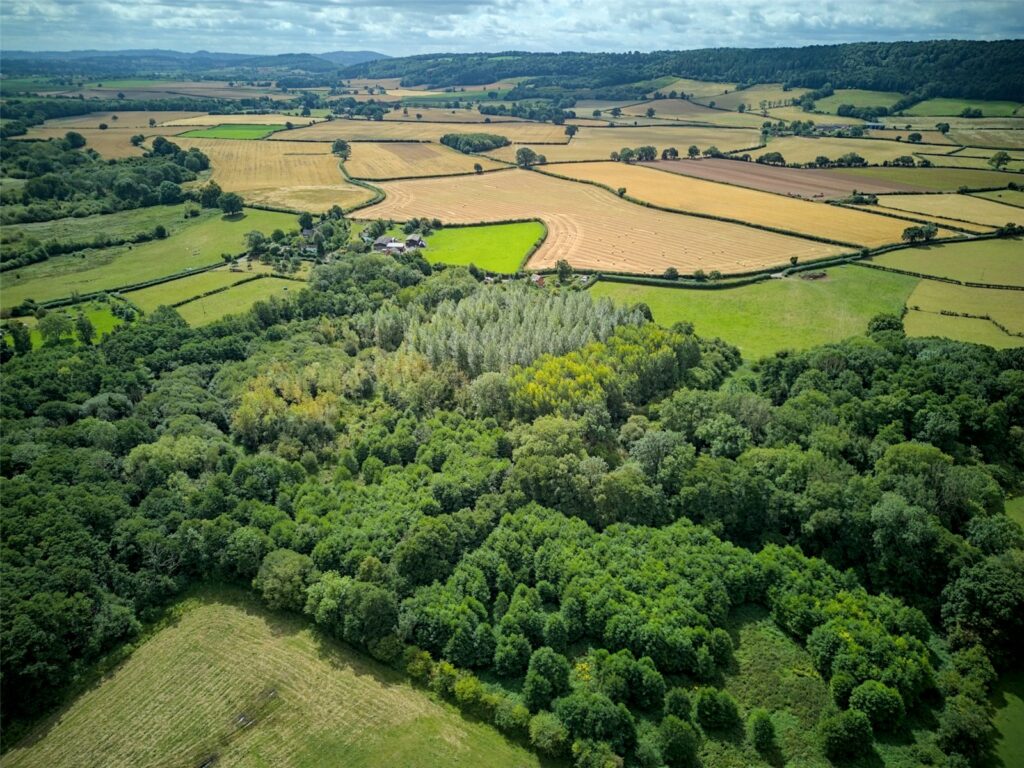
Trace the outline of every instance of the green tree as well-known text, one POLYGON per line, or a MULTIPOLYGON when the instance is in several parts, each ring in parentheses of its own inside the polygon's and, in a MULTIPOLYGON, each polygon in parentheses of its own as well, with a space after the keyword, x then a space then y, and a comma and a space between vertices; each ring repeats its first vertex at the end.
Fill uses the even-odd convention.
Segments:
POLYGON ((826 756, 834 760, 852 759, 868 753, 872 747, 872 731, 869 717, 859 710, 853 709, 822 719, 818 725, 826 756))
POLYGON ((341 160, 346 161, 350 158, 351 152, 351 146, 346 140, 338 138, 332 142, 332 153, 339 157, 341 160))
POLYGON ((528 147, 521 147, 516 151, 515 160, 517 165, 524 168, 529 168, 537 164, 539 160, 539 157, 535 151, 528 147))
POLYGON ((1011 160, 1010 155, 1005 151, 1001 150, 992 155, 992 157, 988 160, 988 164, 993 168, 997 170, 1002 170, 1011 160))
POLYGON ((73 334, 74 326, 73 322, 64 312, 49 312, 38 322, 37 327, 42 338, 44 345, 49 346, 59 345, 65 337, 73 334))
POLYGON ((92 344, 96 336, 96 331, 92 321, 83 313, 79 313, 75 320, 75 333, 76 337, 81 344, 88 346, 92 344))
POLYGON ((578 131, 578 126, 572 125, 566 125, 564 132, 570 139, 575 136, 578 131))
POLYGON ((15 354, 20 355, 28 354, 32 350, 31 335, 31 331, 25 324, 19 321, 12 321, 7 326, 7 330, 11 335, 15 354))
POLYGON ((879 731, 894 730, 901 724, 904 716, 904 705, 899 692, 875 680, 868 680, 853 689, 849 699, 849 708, 864 712, 868 717, 874 729, 879 731))
POLYGON ((661 722, 658 729, 661 755, 667 765, 671 768, 696 768, 700 763, 698 758, 699 740, 696 732, 690 724, 672 715, 667 715, 661 722))
POLYGON ((269 607, 275 610, 288 610, 302 612, 306 601, 306 588, 314 576, 315 571, 312 558, 289 549, 277 549, 266 555, 253 582, 253 586, 260 594, 269 607))
POLYGON ((218 201, 218 205, 223 212, 225 216, 232 216, 241 213, 244 203, 243 199, 239 194, 229 192, 221 195, 218 201))
POLYGON ((219 206, 220 199, 222 195, 222 190, 216 182, 211 181, 202 188, 200 192, 200 204, 202 208, 215 208, 219 206))
POLYGON ((557 716, 550 712, 540 712, 531 718, 529 726, 529 736, 531 745, 543 754, 555 757, 561 757, 567 753, 569 744, 568 732, 557 716))
POLYGON ((522 634, 514 633, 503 633, 499 638, 495 649, 494 666, 499 675, 511 677, 520 675, 528 664, 531 657, 531 651, 529 642, 522 634))
POLYGON ((769 712, 762 708, 757 708, 752 711, 748 721, 748 731, 751 744, 762 755, 772 752, 776 749, 775 730, 769 712))
POLYGON ((700 148, 696 145, 692 145, 688 148, 687 153, 688 157, 691 159, 698 157, 700 154, 700 148))
POLYGON ((524 701, 531 711, 535 712, 548 706, 556 698, 568 691, 570 666, 566 658, 548 647, 542 647, 534 651, 530 658, 522 692, 524 701))
POLYGON ((571 279, 573 272, 572 268, 568 261, 564 259, 559 259, 556 264, 556 269, 559 281, 559 282, 563 284, 567 282, 571 279))
POLYGON ((71 149, 79 149, 85 147, 87 142, 83 135, 74 131, 70 131, 65 134, 64 140, 71 149))

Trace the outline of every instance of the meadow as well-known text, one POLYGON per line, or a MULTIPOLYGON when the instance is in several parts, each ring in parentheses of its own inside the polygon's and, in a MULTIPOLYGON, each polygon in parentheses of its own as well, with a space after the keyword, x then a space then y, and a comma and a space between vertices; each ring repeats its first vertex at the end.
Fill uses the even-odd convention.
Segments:
POLYGON ((113 768, 136 766, 263 766, 332 766, 331 756, 344 755, 345 768, 368 768, 382 763, 400 768, 428 765, 519 767, 539 766, 538 758, 485 724, 468 721, 451 707, 437 702, 394 671, 311 629, 304 618, 269 612, 241 590, 209 588, 179 604, 176 618, 133 652, 130 657, 0 759, 3 768, 102 766, 113 768))
POLYGON ((1022 338, 1009 336, 988 320, 975 318, 951 316, 916 310, 909 310, 903 320, 905 330, 908 336, 924 338, 929 337, 941 337, 969 343, 981 344, 1000 349, 1021 346, 1022 338))
POLYGON ((775 108, 768 111, 769 118, 773 120, 796 121, 812 121, 820 125, 862 125, 863 121, 857 118, 830 114, 822 114, 804 111, 800 106, 789 106, 775 108))
POLYGON ((190 325, 197 326, 207 325, 228 315, 244 312, 251 308, 253 304, 259 301, 301 290, 304 284, 298 281, 274 277, 267 277, 247 282, 229 288, 225 291, 190 301, 175 309, 190 325))
POLYGON ((792 255, 804 262, 839 255, 848 249, 728 223, 654 210, 630 203, 603 189, 528 171, 515 170, 465 177, 454 183, 449 179, 426 179, 379 183, 386 200, 361 210, 359 216, 403 220, 413 217, 437 217, 447 223, 499 222, 503 220, 540 218, 550 230, 546 242, 530 260, 529 267, 537 269, 554 267, 558 260, 567 259, 574 267, 661 275, 670 266, 685 274, 718 270, 726 274, 759 270, 788 263, 792 255))
MULTIPOLYGON (((895 219, 754 190, 746 189, 623 163, 600 162, 545 166, 544 170, 578 179, 596 182, 615 189, 626 188, 628 196, 675 210, 729 218, 799 234, 829 239, 855 245, 872 247, 899 242, 907 223, 895 219)), ((953 234, 945 231, 941 236, 953 234)))
POLYGON ((205 113, 184 111, 148 111, 125 110, 116 112, 108 111, 50 119, 44 123, 44 127, 72 129, 87 128, 97 128, 101 122, 115 128, 149 128, 151 119, 156 125, 173 124, 187 124, 188 119, 203 118, 205 113))
POLYGON ((1007 101, 988 101, 968 99, 944 98, 933 98, 918 103, 903 111, 906 115, 917 116, 958 116, 966 109, 980 109, 983 117, 1016 116, 1023 105, 1017 102, 1007 101))
POLYGON ((733 90, 728 93, 698 98, 697 101, 707 104, 714 102, 714 107, 730 110, 736 110, 740 104, 745 104, 747 111, 759 111, 761 100, 769 102, 769 106, 786 106, 792 103, 793 99, 807 92, 807 88, 799 88, 785 89, 781 83, 773 84, 760 84, 741 90, 733 90))
POLYGON ((265 138, 275 131, 283 130, 286 126, 282 124, 246 124, 236 123, 217 125, 186 132, 181 136, 189 138, 233 139, 246 140, 253 140, 265 138))
POLYGON ((1021 257, 1022 240, 1018 239, 993 239, 977 241, 920 246, 893 251, 873 258, 874 262, 884 266, 966 282, 987 283, 998 285, 1024 286, 1024 261, 1021 257))
MULTIPOLYGON (((944 311, 983 318, 987 317, 1004 327, 1011 334, 1024 334, 1024 291, 1016 290, 967 287, 935 280, 922 280, 907 300, 907 307, 921 311, 940 314, 944 311)), ((1024 335, 1015 337, 1016 345, 1024 345, 1024 335)))
POLYGON ((129 237, 141 232, 150 232, 158 225, 164 226, 170 234, 189 225, 190 221, 184 218, 185 204, 172 205, 159 205, 79 218, 71 217, 31 223, 5 225, 0 232, 0 242, 6 243, 24 238, 33 238, 41 242, 51 241, 76 242, 91 241, 99 233, 114 239, 129 237))
POLYGON ((994 190, 990 191, 973 193, 972 196, 981 198, 1008 205, 1019 207, 1024 207, 1024 191, 1007 189, 1005 190, 994 190))
POLYGON ((673 91, 693 97, 699 97, 712 96, 736 89, 736 83, 698 80, 683 78, 677 78, 657 89, 657 92, 667 95, 673 91))
POLYGON ((19 269, 4 273, 3 306, 14 306, 29 298, 43 302, 70 296, 74 293, 86 294, 97 291, 108 291, 220 262, 222 252, 236 254, 244 251, 244 237, 247 232, 257 230, 268 233, 277 228, 287 231, 296 229, 295 216, 247 208, 242 216, 225 218, 217 214, 192 220, 170 237, 134 246, 122 246, 92 250, 57 257, 19 269))
POLYGON ((624 304, 646 303, 658 324, 669 325, 681 321, 692 322, 698 335, 721 338, 738 347, 746 360, 755 360, 785 349, 800 350, 865 333, 870 318, 880 313, 899 313, 917 282, 916 278, 848 265, 828 269, 826 279, 805 280, 796 276, 780 280, 768 280, 742 287, 713 290, 700 290, 628 284, 600 281, 590 289, 594 298, 606 296, 624 304))
POLYGON ((330 143, 319 143, 180 138, 177 143, 186 148, 197 147, 210 157, 213 179, 224 189, 239 192, 247 201, 315 212, 325 211, 335 205, 348 208, 372 198, 374 192, 346 181, 339 166, 339 159, 331 153, 330 143))
POLYGON ((958 143, 976 147, 1017 149, 1024 148, 1024 120, 1016 120, 1021 124, 1014 129, 1000 129, 960 128, 951 130, 949 134, 950 138, 958 143))
POLYGON ((350 159, 344 162, 347 172, 354 178, 371 180, 474 173, 474 167, 477 163, 486 171, 508 166, 488 158, 462 153, 440 144, 415 142, 406 143, 394 142, 361 142, 352 145, 350 159))
MULTIPOLYGON (((123 323, 122 319, 115 316, 111 310, 111 305, 106 302, 96 300, 81 303, 72 306, 50 311, 63 314, 74 320, 80 314, 84 314, 91 322, 96 332, 96 341, 111 332, 117 327, 123 323)), ((38 329, 38 321, 36 317, 30 315, 9 320, 21 323, 30 329, 30 337, 33 348, 37 348, 43 346, 43 338, 38 329)), ((2 337, 3 326, 0 326, 0 337, 2 337)))
POLYGON ((653 101, 645 101, 622 109, 624 116, 646 116, 647 109, 654 109, 657 118, 718 125, 760 128, 765 119, 757 114, 736 113, 710 108, 692 101, 680 99, 662 99, 653 101))
POLYGON ((518 223, 470 227, 448 228, 437 231, 427 239, 427 249, 422 252, 429 262, 465 266, 472 264, 484 270, 504 274, 516 273, 530 248, 545 234, 545 227, 538 222, 522 222, 518 223))
POLYGON ((252 276, 252 273, 212 270, 122 294, 124 298, 145 312, 151 312, 161 306, 170 306, 194 298, 205 292, 231 286, 252 276))
POLYGON ((936 216, 994 226, 1001 226, 1008 223, 1024 225, 1024 209, 968 195, 950 194, 940 195, 887 195, 878 197, 878 207, 936 216))
POLYGON ((854 89, 838 89, 830 96, 815 101, 815 109, 824 113, 835 114, 841 105, 851 105, 855 107, 890 107, 904 96, 897 92, 891 92, 854 89))
MULTIPOLYGON (((928 160, 937 166, 959 168, 985 169, 990 168, 989 158, 994 151, 984 157, 974 156, 966 154, 933 154, 930 147, 929 151, 919 150, 920 156, 928 160)), ((1016 178, 1021 179, 1020 171, 1024 171, 1024 160, 1011 160, 1003 169, 1008 172, 1017 172, 1016 178)))
POLYGON ((433 123, 494 123, 523 122, 521 118, 499 115, 484 115, 476 109, 455 109, 436 107, 413 106, 386 112, 384 116, 384 121, 409 121, 433 123))

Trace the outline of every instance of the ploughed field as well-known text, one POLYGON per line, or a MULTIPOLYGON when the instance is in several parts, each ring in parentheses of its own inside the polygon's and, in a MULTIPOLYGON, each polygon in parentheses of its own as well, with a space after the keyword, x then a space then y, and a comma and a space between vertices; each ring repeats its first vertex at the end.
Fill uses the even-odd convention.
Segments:
POLYGON ((517 169, 504 172, 470 176, 459 179, 425 179, 381 183, 386 199, 361 211, 359 216, 403 220, 413 217, 437 217, 448 223, 491 222, 512 219, 540 218, 550 230, 546 241, 529 262, 531 269, 550 268, 563 258, 576 268, 658 274, 673 266, 682 273, 718 270, 725 274, 746 272, 784 265, 795 255, 801 262, 836 256, 851 249, 729 223, 655 210, 625 201, 604 189, 517 169))
MULTIPOLYGON (((546 166, 544 170, 578 179, 600 183, 614 189, 625 188, 630 196, 657 205, 683 211, 733 219, 753 224, 860 246, 878 246, 899 242, 907 223, 897 219, 804 200, 797 200, 761 191, 746 189, 623 163, 599 162, 546 166)), ((940 236, 952 236, 952 232, 939 232, 940 236)))

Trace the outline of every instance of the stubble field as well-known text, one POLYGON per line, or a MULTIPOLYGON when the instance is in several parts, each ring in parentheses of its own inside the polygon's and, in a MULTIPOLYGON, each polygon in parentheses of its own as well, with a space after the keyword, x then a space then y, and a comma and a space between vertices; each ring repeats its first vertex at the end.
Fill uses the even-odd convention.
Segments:
POLYGON ((442 136, 448 133, 473 133, 488 132, 503 135, 514 143, 540 142, 551 143, 563 143, 568 141, 563 127, 551 124, 524 122, 503 123, 500 130, 486 130, 478 124, 445 124, 439 123, 355 120, 337 120, 319 122, 310 126, 275 134, 274 140, 314 141, 327 142, 340 138, 352 141, 439 141, 442 136))
POLYGON ((896 210, 942 217, 998 227, 1011 222, 1020 225, 1024 225, 1024 209, 968 195, 952 194, 941 195, 887 195, 878 197, 878 206, 896 210))
POLYGON ((605 190, 528 171, 516 170, 462 178, 456 183, 446 179, 428 179, 380 183, 387 199, 360 212, 360 216, 403 220, 413 217, 437 217, 450 224, 536 218, 543 220, 549 229, 548 240, 530 260, 530 268, 551 268, 562 258, 577 268, 657 274, 672 266, 682 273, 718 270, 726 274, 759 270, 788 263, 792 255, 804 262, 841 254, 848 249, 728 223, 653 210, 624 201, 605 190))
MULTIPOLYGON (((805 163, 814 161, 818 156, 825 156, 833 160, 852 152, 859 155, 871 164, 880 164, 885 161, 912 154, 920 149, 902 142, 884 140, 848 139, 826 137, 818 138, 788 136, 772 139, 765 149, 750 153, 755 156, 767 152, 780 152, 787 162, 805 163)), ((938 154, 951 151, 956 148, 950 145, 948 150, 938 146, 928 148, 938 154)))
POLYGON ((351 145, 351 158, 345 162, 346 171, 354 178, 371 180, 440 175, 453 175, 473 173, 475 164, 479 163, 486 170, 508 167, 504 164, 488 158, 461 153, 443 145, 431 143, 360 142, 351 145))

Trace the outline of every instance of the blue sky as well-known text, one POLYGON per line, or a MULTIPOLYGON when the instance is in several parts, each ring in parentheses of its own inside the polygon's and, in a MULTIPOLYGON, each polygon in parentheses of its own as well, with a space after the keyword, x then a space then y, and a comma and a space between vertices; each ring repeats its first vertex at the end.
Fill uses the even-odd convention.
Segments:
POLYGON ((1015 0, 733 0, 724 4, 702 0, 436 0, 132 0, 3 0, 0 4, 0 46, 7 49, 62 50, 86 48, 108 49, 157 47, 191 51, 200 49, 245 53, 269 53, 369 49, 397 56, 440 51, 460 52, 515 49, 543 51, 688 49, 721 46, 762 47, 860 41, 920 40, 941 38, 999 39, 1024 37, 1024 1, 1015 0))

